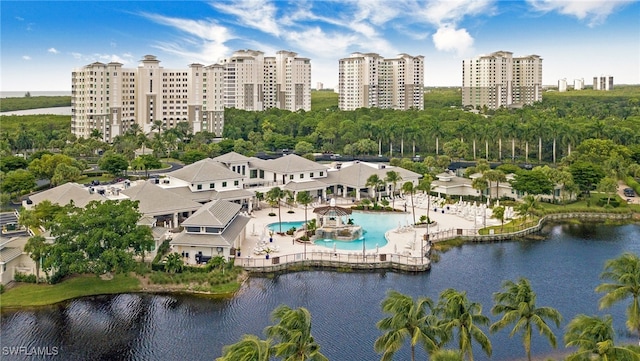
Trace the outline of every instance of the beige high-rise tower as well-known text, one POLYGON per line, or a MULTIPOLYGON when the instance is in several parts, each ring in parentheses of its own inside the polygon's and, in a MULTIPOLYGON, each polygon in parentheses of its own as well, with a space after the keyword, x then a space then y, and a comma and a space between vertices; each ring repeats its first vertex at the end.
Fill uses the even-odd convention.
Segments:
POLYGON ((462 106, 485 107, 492 109, 517 105, 531 104, 542 99, 542 58, 536 55, 514 58, 512 53, 507 51, 500 51, 463 61, 462 86, 462 106))
POLYGON ((344 110, 353 110, 363 107, 378 107, 388 109, 424 109, 423 89, 424 85, 424 56, 418 56, 414 57, 407 54, 401 54, 396 58, 386 59, 375 53, 360 53, 356 52, 345 58, 339 60, 339 82, 338 86, 339 98, 339 109, 344 110))
POLYGON ((218 63, 207 66, 198 63, 190 64, 187 69, 167 69, 160 66, 160 61, 153 55, 145 55, 137 68, 123 68, 121 63, 104 64, 97 62, 72 71, 72 133, 79 137, 87 138, 97 131, 104 141, 111 142, 116 136, 124 134, 136 124, 141 132, 148 133, 159 128, 171 128, 182 122, 187 122, 193 132, 208 131, 222 137, 224 126, 224 107, 230 107, 253 111, 258 111, 270 108, 278 108, 293 111, 311 109, 311 67, 309 58, 298 58, 296 53, 281 51, 274 57, 265 58, 263 52, 251 50, 241 50, 218 63))

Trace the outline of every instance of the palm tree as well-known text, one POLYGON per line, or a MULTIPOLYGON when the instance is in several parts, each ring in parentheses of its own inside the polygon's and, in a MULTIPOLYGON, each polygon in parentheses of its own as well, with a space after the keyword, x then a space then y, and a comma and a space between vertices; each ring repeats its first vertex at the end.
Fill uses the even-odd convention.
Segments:
POLYGON ((604 271, 601 275, 601 278, 611 281, 611 283, 603 283, 596 287, 596 292, 603 292, 607 293, 600 299, 599 305, 601 309, 611 307, 613 304, 631 297, 631 303, 627 309, 627 319, 626 324, 629 331, 637 331, 640 345, 640 256, 630 252, 626 252, 618 258, 606 261, 604 271))
POLYGON ((414 200, 413 196, 414 196, 415 189, 413 185, 413 182, 405 182, 402 187, 403 192, 405 193, 409 193, 411 198, 411 202, 413 219, 413 224, 415 225, 416 224, 415 215, 415 209, 414 200))
POLYGON ((184 266, 182 258, 183 257, 179 254, 175 252, 171 253, 165 257, 165 270, 170 273, 176 273, 180 272, 183 268, 184 266))
POLYGON ((484 177, 479 177, 472 180, 472 188, 477 190, 480 191, 481 197, 481 203, 483 200, 484 192, 489 186, 487 179, 483 176, 484 177))
POLYGON ((494 207, 492 211, 492 217, 501 221, 501 234, 503 231, 504 220, 505 214, 505 207, 503 206, 497 206, 499 207, 494 207))
POLYGON ((482 314, 482 308, 481 304, 469 301, 465 292, 461 292, 450 288, 443 291, 440 295, 437 312, 442 318, 441 326, 445 334, 445 341, 448 341, 457 335, 459 348, 463 355, 468 355, 468 360, 473 361, 472 342, 474 340, 478 343, 489 357, 492 353, 492 346, 490 340, 477 325, 488 325, 490 321, 488 317, 482 314))
POLYGON ((494 293, 493 297, 496 302, 491 311, 495 315, 502 315, 501 319, 490 325, 490 332, 495 332, 511 324, 515 324, 510 333, 511 338, 517 332, 522 331, 523 344, 528 360, 531 361, 531 342, 533 325, 538 329, 540 334, 546 337, 549 341, 553 348, 557 348, 557 339, 546 320, 553 321, 558 328, 562 319, 562 317, 558 310, 550 307, 536 307, 536 294, 532 289, 529 280, 525 278, 520 278, 517 283, 508 280, 504 282, 502 286, 503 292, 494 293))
POLYGON ((269 326, 265 329, 265 335, 279 342, 274 347, 274 356, 279 357, 287 361, 302 361, 306 360, 323 361, 328 360, 320 351, 320 347, 315 341, 311 333, 311 316, 308 310, 302 307, 296 309, 292 309, 285 305, 279 305, 272 313, 272 318, 276 324, 269 326))
POLYGON ((276 206, 278 207, 279 229, 279 233, 282 233, 281 210, 280 204, 280 200, 285 196, 285 194, 282 189, 278 187, 274 187, 267 191, 266 196, 267 201, 269 202, 272 207, 276 206))
MULTIPOLYGON (((308 237, 308 231, 307 210, 307 206, 313 202, 311 195, 307 192, 299 192, 297 195, 296 200, 298 203, 304 205, 305 213, 305 220, 304 224, 305 232, 305 236, 308 237)), ((306 246, 307 242, 305 238, 304 243, 304 257, 306 260, 306 246)))
POLYGON ((391 290, 382 302, 382 311, 391 315, 384 318, 377 323, 376 327, 385 333, 377 339, 374 344, 374 350, 379 353, 382 353, 382 361, 392 360, 393 356, 403 345, 406 338, 410 338, 411 348, 411 361, 415 360, 415 348, 419 343, 429 354, 438 348, 439 331, 437 327, 437 320, 435 316, 432 312, 433 302, 431 299, 424 297, 418 298, 415 302, 410 296, 391 290))
POLYGON ((524 223, 526 226, 527 218, 528 216, 533 214, 533 211, 538 208, 537 201, 533 195, 528 195, 524 197, 523 201, 516 206, 516 210, 519 215, 524 216, 524 223))
MULTIPOLYGON (((378 195, 378 198, 380 198, 379 192, 377 192, 378 188, 383 184, 383 182, 379 177, 377 174, 371 174, 373 175, 369 176, 365 184, 365 186, 366 186, 372 189, 374 193, 373 197, 375 201, 375 196, 378 195)), ((379 203, 379 199, 378 200, 379 203)))
POLYGON ((497 170, 490 170, 484 173, 483 177, 484 177, 490 182, 495 182, 496 186, 496 194, 495 199, 499 199, 499 186, 500 182, 506 182, 506 178, 505 174, 501 171, 496 169, 497 170))
POLYGON ((213 269, 218 269, 222 270, 222 274, 224 274, 225 265, 227 264, 226 258, 225 257, 221 255, 214 256, 216 257, 211 258, 207 264, 209 266, 213 269))
POLYGON ((402 178, 398 172, 394 171, 388 171, 385 178, 385 182, 390 183, 391 183, 393 187, 392 190, 392 209, 395 210, 395 192, 397 185, 397 183, 401 181, 403 179, 402 178))
POLYGON ((613 341, 614 333, 612 317, 606 314, 603 318, 596 316, 589 316, 581 314, 575 317, 568 325, 564 338, 566 347, 578 347, 578 351, 568 357, 566 361, 597 360, 626 360, 631 361, 636 360, 640 360, 640 356, 635 352, 627 348, 616 346, 613 341))
POLYGON ((259 339, 256 335, 244 335, 240 341, 234 344, 223 347, 223 353, 222 357, 217 358, 216 361, 239 361, 243 360, 262 361, 270 361, 274 350, 271 347, 271 339, 263 340, 259 339))
POLYGON ((47 251, 48 246, 44 237, 39 235, 37 236, 30 237, 24 247, 24 252, 29 253, 36 265, 36 283, 38 283, 40 278, 39 274, 42 262, 42 259, 45 255, 47 251))
MULTIPOLYGON (((429 225, 431 221, 429 217, 430 213, 430 194, 432 186, 433 178, 429 174, 425 174, 419 183, 417 189, 423 191, 427 196, 427 201, 428 201, 426 213, 426 237, 429 241, 429 225)), ((424 249, 421 249, 421 257, 425 256, 424 255, 424 249)))

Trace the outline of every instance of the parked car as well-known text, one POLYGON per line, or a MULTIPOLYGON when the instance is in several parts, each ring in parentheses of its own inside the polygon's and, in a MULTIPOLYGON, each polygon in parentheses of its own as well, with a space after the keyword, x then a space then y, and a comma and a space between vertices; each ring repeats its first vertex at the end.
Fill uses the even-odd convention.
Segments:
POLYGON ((624 195, 627 197, 635 197, 635 191, 631 188, 625 188, 623 191, 624 195))

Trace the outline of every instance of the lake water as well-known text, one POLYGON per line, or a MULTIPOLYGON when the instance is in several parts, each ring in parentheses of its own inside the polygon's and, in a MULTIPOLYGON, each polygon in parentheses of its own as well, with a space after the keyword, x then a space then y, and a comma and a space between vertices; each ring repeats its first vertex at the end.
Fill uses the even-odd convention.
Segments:
MULTIPOLYGON (((219 356, 223 346, 238 341, 243 334, 254 334, 264 337, 262 330, 271 323, 270 312, 280 304, 309 308, 313 319, 312 332, 325 355, 332 361, 346 361, 379 360, 380 356, 373 351, 373 342, 380 334, 374 324, 384 316, 380 310, 380 303, 390 288, 412 296, 426 296, 436 299, 441 291, 450 287, 466 291, 470 300, 482 303, 487 316, 492 305, 492 294, 499 290, 503 280, 527 276, 538 295, 537 305, 556 307, 565 318, 561 329, 555 329, 563 353, 562 331, 570 319, 580 313, 602 315, 608 313, 613 315, 618 342, 632 342, 636 338, 627 333, 624 326, 626 302, 608 310, 598 311, 597 302, 601 295, 594 292, 605 261, 628 251, 640 254, 640 225, 628 225, 616 227, 563 225, 545 228, 546 240, 466 245, 442 254, 440 262, 434 264, 430 272, 421 274, 405 274, 389 272, 343 273, 324 271, 299 272, 264 278, 250 278, 235 297, 221 300, 182 295, 127 294, 84 298, 49 307, 32 310, 3 312, 1 322, 1 344, 3 352, 8 347, 56 347, 57 359, 73 360, 106 359, 139 360, 212 360, 219 356)), ((507 330, 490 336, 494 350, 492 360, 514 360, 523 358, 524 354, 519 335, 510 340, 507 330)), ((535 332, 532 350, 535 356, 549 355, 554 351, 535 332)), ((409 348, 405 347, 396 355, 395 360, 409 360, 409 348)), ((476 360, 489 360, 475 344, 474 355, 476 360)), ((2 359, 28 359, 28 356, 8 357, 4 353, 2 359)), ((427 357, 420 350, 416 357, 423 360, 427 357)))

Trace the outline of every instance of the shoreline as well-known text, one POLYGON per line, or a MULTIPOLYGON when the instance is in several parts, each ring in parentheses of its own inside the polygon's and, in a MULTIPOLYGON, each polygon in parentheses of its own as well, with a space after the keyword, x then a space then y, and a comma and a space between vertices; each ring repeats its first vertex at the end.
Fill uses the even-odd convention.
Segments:
MULTIPOLYGON (((43 283, 37 284, 13 282, 5 290, 0 298, 3 302, 8 292, 14 289, 24 287, 33 288, 29 291, 38 293, 36 289, 63 288, 62 285, 69 286, 69 282, 79 279, 92 281, 88 282, 91 286, 86 289, 95 289, 97 285, 99 290, 61 298, 55 298, 44 303, 37 302, 21 305, 13 304, 5 305, 0 300, 0 312, 55 306, 57 304, 87 297, 133 293, 158 294, 172 294, 211 298, 233 298, 248 280, 252 277, 264 277, 270 275, 244 269, 237 278, 237 287, 231 291, 225 292, 219 292, 201 291, 190 289, 191 284, 152 284, 148 276, 132 273, 125 275, 120 274, 105 278, 96 276, 92 274, 75 275, 60 283, 54 285, 43 283), (120 284, 115 288, 103 292, 101 282, 111 282, 114 278, 123 279, 136 279, 135 288, 128 284, 120 284)), ((593 222, 582 219, 575 219, 556 220, 548 223, 553 225, 574 224, 588 224, 593 222)), ((324 270, 324 268, 312 267, 294 267, 289 270, 284 269, 272 274, 278 274, 305 271, 313 271, 324 270)), ((620 226, 630 224, 640 224, 636 217, 619 222, 620 220, 611 224, 605 220, 599 223, 608 226, 620 226)), ((340 272, 342 268, 329 267, 325 270, 340 272)), ((471 240, 462 239, 464 244, 471 244, 478 243, 471 240)), ((546 236, 541 235, 533 240, 545 240, 546 236)), ((529 238, 515 238, 508 241, 517 241, 529 238)), ((446 253, 446 250, 441 250, 437 253, 446 253)), ((392 269, 391 272, 399 272, 392 269)), ((359 270, 348 270, 355 272, 359 270)))

